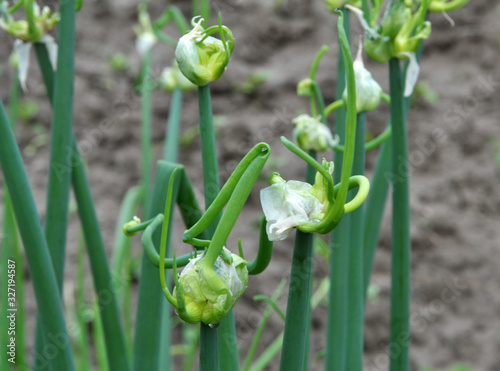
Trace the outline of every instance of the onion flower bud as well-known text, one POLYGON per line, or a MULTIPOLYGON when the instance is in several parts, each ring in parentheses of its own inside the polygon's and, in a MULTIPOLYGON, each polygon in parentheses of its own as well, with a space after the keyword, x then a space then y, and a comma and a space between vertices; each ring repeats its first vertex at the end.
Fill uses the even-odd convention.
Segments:
POLYGON ((247 286, 248 278, 247 262, 242 258, 236 254, 232 254, 224 247, 225 256, 230 256, 231 263, 227 263, 220 255, 216 260, 213 269, 204 265, 205 254, 191 260, 184 268, 180 275, 178 284, 174 290, 173 295, 177 300, 177 313, 183 321, 193 324, 201 322, 208 325, 215 326, 223 319, 234 306, 236 302, 247 286), (220 288, 215 288, 213 284, 211 276, 214 272, 220 279, 225 289, 221 291, 220 288))
POLYGON ((302 114, 291 121, 297 125, 293 133, 294 139, 302 150, 306 151, 313 150, 319 152, 323 152, 334 146, 338 141, 332 134, 328 127, 321 122, 320 122, 319 118, 314 118, 306 114, 302 114))
MULTIPOLYGON (((180 69, 184 76, 194 84, 198 86, 203 86, 218 79, 224 72, 230 59, 234 46, 234 42, 231 31, 225 26, 218 27, 221 38, 220 40, 210 36, 213 30, 209 32, 205 31, 201 25, 203 18, 199 18, 193 29, 188 33, 180 38, 176 48, 175 55, 180 69)), ((196 18, 193 18, 193 23, 196 18)))

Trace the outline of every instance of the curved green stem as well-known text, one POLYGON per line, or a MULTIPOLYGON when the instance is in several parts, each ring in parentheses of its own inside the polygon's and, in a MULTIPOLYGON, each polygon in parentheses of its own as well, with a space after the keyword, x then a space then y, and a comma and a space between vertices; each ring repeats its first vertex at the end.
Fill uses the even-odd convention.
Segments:
POLYGON ((318 69, 321 59, 324 55, 329 49, 327 45, 323 45, 317 54, 315 58, 311 67, 309 78, 313 81, 315 81, 317 69, 318 69))
POLYGON ((306 357, 305 352, 309 350, 306 347, 308 334, 307 333, 309 317, 311 292, 313 263, 313 253, 312 234, 302 232, 297 229, 294 247, 290 277, 290 287, 288 296, 282 352, 280 366, 280 371, 296 371, 303 370, 306 357))
POLYGON ((317 105, 321 115, 322 119, 325 119, 324 113, 324 103, 322 97, 320 98, 318 97, 322 94, 318 94, 319 89, 315 81, 316 73, 319 66, 320 61, 323 56, 328 50, 328 46, 323 45, 316 56, 311 67, 310 73, 309 77, 311 81, 312 93, 310 97, 310 102, 311 116, 316 118, 317 114, 317 105), (321 103, 323 106, 323 110, 319 106, 321 103))
POLYGON ((9 13, 12 14, 16 11, 22 6, 23 6, 24 0, 18 0, 16 3, 11 6, 8 10, 9 13))
MULTIPOLYGON (((195 236, 197 236, 205 230, 212 226, 225 206, 236 192, 237 187, 242 181, 242 179, 252 166, 255 166, 254 162, 266 161, 270 152, 269 146, 265 143, 259 143, 242 159, 225 184, 217 196, 213 200, 203 216, 190 228, 184 232, 183 242, 190 243, 195 236)), ((254 181, 251 186, 256 182, 254 181)))
POLYGON ((343 158, 341 180, 340 182, 341 186, 333 208, 333 212, 336 220, 340 220, 344 210, 344 206, 347 195, 350 177, 353 164, 354 154, 354 146, 356 126, 356 95, 355 80, 352 57, 348 41, 343 22, 345 17, 342 12, 338 11, 337 14, 339 15, 338 26, 339 39, 342 51, 346 72, 347 91, 349 98, 346 108, 346 135, 345 152, 343 158))
POLYGON ((315 102, 318 108, 319 113, 321 118, 321 122, 325 125, 326 125, 326 118, 324 100, 320 90, 319 87, 315 81, 312 81, 311 83, 315 102))
MULTIPOLYGON (((141 242, 149 259, 153 266, 158 267, 162 264, 165 268, 172 269, 174 265, 174 258, 161 258, 161 256, 158 252, 154 244, 153 239, 153 234, 160 225, 163 225, 164 221, 164 214, 158 214, 148 225, 145 230, 141 238, 141 242)), ((183 255, 177 258, 175 263, 179 267, 187 265, 189 261, 189 259, 193 258, 193 253, 183 255)), ((164 245, 160 245, 162 249, 164 245)))
MULTIPOLYGON (((141 265, 141 278, 139 281, 139 291, 133 350, 133 371, 154 370, 158 369, 160 354, 163 350, 160 347, 160 341, 162 328, 161 324, 164 304, 163 293, 161 287, 158 283, 158 268, 153 266, 150 261, 148 256, 144 254, 141 265)), ((155 180, 153 188, 149 210, 149 218, 164 212, 167 190, 165 186, 169 181, 172 171, 179 166, 163 161, 158 161, 155 180)), ((161 237, 159 233, 153 234, 153 245, 159 247, 161 243, 161 237)), ((174 183, 173 199, 177 199, 179 187, 174 183)), ((170 247, 168 245, 166 256, 170 247)))
MULTIPOLYGON (((168 234, 168 229, 170 225, 170 217, 173 188, 177 167, 172 173, 169 180, 167 197, 166 200, 164 213, 165 217, 159 218, 160 214, 154 219, 162 220, 162 228, 160 250, 159 267, 159 271, 161 286, 164 294, 167 299, 173 306, 177 308, 177 299, 171 295, 166 283, 165 274, 165 259, 168 234)), ((178 286, 177 269, 177 263, 174 251, 173 263, 174 265, 174 280, 176 287, 178 286)), ((143 238, 146 234, 144 232, 143 238)), ((150 225, 153 226, 154 222, 150 225)))
POLYGON ((34 0, 23 0, 22 2, 24 6, 24 10, 26 15, 26 19, 28 24, 28 35, 31 41, 38 41, 42 36, 42 32, 37 26, 35 22, 34 15, 34 0))
POLYGON ((270 262, 272 256, 273 248, 273 242, 269 240, 267 235, 266 228, 267 221, 264 216, 261 221, 260 230, 260 236, 258 253, 255 261, 247 263, 247 268, 250 275, 256 275, 262 273, 266 269, 270 262))
MULTIPOLYGON (((378 136, 370 141, 365 143, 364 151, 370 151, 376 148, 385 142, 391 137, 392 132, 392 128, 389 124, 384 131, 378 136)), ((334 145, 334 150, 339 152, 343 152, 345 151, 345 147, 341 145, 334 145)))
POLYGON ((325 116, 327 117, 334 111, 342 107, 344 107, 344 103, 343 99, 339 99, 328 105, 325 109, 325 116))
POLYGON ((438 1, 431 1, 429 5, 429 11, 434 12, 446 12, 454 10, 459 8, 463 6, 469 2, 469 0, 453 0, 449 1, 445 0, 442 0, 438 1))
POLYGON ((213 269, 213 266, 223 247, 254 185, 262 170, 262 169, 270 154, 270 147, 266 143, 262 143, 255 146, 253 150, 241 161, 237 168, 233 173, 228 182, 233 181, 232 176, 244 169, 244 173, 240 175, 231 197, 228 202, 226 208, 218 225, 206 254, 204 262, 204 267, 208 269, 213 269), (251 159, 250 163, 247 162, 251 159))
POLYGON ((352 176, 349 181, 349 185, 348 189, 350 190, 356 187, 359 187, 358 191, 353 199, 349 202, 345 204, 345 209, 344 213, 346 214, 352 212, 361 206, 366 199, 370 188, 370 184, 367 178, 363 176, 352 176))
POLYGON ((298 156, 302 159, 309 165, 319 172, 325 179, 328 184, 327 189, 327 197, 328 201, 333 203, 334 199, 334 193, 333 191, 334 187, 333 180, 331 176, 325 168, 321 165, 312 157, 292 142, 282 136, 281 141, 290 151, 298 156))

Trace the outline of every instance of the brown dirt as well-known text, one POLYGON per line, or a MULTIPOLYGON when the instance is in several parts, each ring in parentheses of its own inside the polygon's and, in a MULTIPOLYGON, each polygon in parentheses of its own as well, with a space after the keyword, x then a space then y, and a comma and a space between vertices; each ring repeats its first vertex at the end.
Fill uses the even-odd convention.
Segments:
MULTIPOLYGON (((500 74, 497 64, 500 56, 500 7, 494 1, 476 0, 464 8, 450 14, 456 25, 453 29, 441 14, 432 14, 433 32, 424 49, 420 80, 427 82, 440 98, 435 105, 417 100, 408 117, 410 147, 412 271, 411 370, 427 366, 446 371, 450 365, 461 363, 482 371, 497 371, 500 363, 499 279, 500 201, 499 175, 492 140, 500 137, 497 109, 500 74)), ((279 135, 291 136, 293 116, 308 109, 308 102, 295 94, 297 81, 306 76, 315 54, 324 43, 333 47, 320 66, 318 79, 327 101, 334 99, 337 46, 334 15, 326 13, 323 2, 310 3, 290 0, 277 12, 269 1, 252 2, 215 0, 212 8, 222 12, 224 23, 232 29, 236 42, 235 52, 225 75, 212 86, 214 113, 220 115, 223 123, 218 140, 219 162, 223 181, 251 145, 263 140, 271 144, 274 159, 283 159, 287 164, 265 169, 266 173, 277 169, 287 179, 302 179, 305 169, 279 143, 279 135), (270 71, 270 80, 248 95, 234 91, 249 75, 261 71, 270 71)), ((75 92, 75 131, 89 168, 89 176, 106 244, 112 246, 117 213, 126 190, 138 183, 140 171, 140 100, 132 88, 139 62, 134 46, 137 1, 114 0, 98 3, 87 1, 78 16, 75 92), (107 59, 118 51, 130 57, 131 69, 129 73, 114 73, 109 66, 107 59), (111 123, 104 132, 100 125, 111 123)), ((389 212, 387 210, 375 263, 373 281, 380 289, 378 300, 367 305, 365 336, 365 370, 386 370, 389 352, 397 352, 397 344, 388 347, 390 248, 389 212)), ((289 276, 292 237, 284 242, 276 243, 272 266, 260 276, 250 278, 248 289, 235 310, 239 343, 244 356, 264 306, 251 300, 254 294, 271 295, 282 278, 289 276)), ((50 109, 45 100, 42 82, 33 59, 26 98, 39 102, 41 110, 30 122, 19 124, 18 138, 21 149, 25 149, 34 137, 33 124, 39 123, 48 130, 50 124, 50 109)), ((42 219, 44 215, 49 146, 41 145, 32 156, 25 155, 25 162, 42 219)), ((228 244, 234 247, 237 236, 241 236, 249 258, 253 257, 257 231, 247 227, 260 217, 258 190, 266 185, 262 180, 255 188, 228 244)), ((154 93, 154 121, 153 140, 157 158, 161 157, 169 97, 158 91, 154 93)), ((179 154, 198 193, 202 195, 199 139, 179 154)), ((325 346, 326 308, 322 305, 314 312, 310 360, 325 346)), ((197 94, 187 94, 184 105, 182 131, 197 125, 197 94)), ((154 52, 153 74, 156 78, 173 57, 173 50, 158 45, 154 52)), ((68 267, 75 263, 77 238, 77 217, 72 215, 68 241, 68 267)), ((388 112, 383 108, 367 117, 369 130, 378 133, 383 128, 388 112)), ((261 343, 262 350, 282 329, 281 319, 273 315, 261 343)), ((368 61, 367 65, 387 92, 387 67, 368 61)), ((6 63, 12 40, 2 33, 0 37, 2 66, 6 63)), ((7 103, 10 72, 5 66, 2 71, 1 98, 7 103)), ((27 283, 28 327, 33 329, 35 304, 27 283)), ((152 16, 158 16, 166 4, 154 0, 150 7, 152 16)), ((327 275, 326 266, 318 260, 316 278, 327 275)), ((373 168, 377 153, 369 153, 368 174, 373 168)), ((324 369, 321 359, 310 370, 324 369)), ((67 281, 73 280, 73 271, 66 269, 67 281)), ((189 12, 187 5, 178 2, 184 11, 189 12)))

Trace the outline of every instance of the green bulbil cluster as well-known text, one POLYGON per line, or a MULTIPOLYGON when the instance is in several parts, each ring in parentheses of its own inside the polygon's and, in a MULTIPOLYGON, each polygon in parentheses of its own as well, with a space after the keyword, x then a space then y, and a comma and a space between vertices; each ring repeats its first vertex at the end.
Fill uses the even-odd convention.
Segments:
MULTIPOLYGON (((360 9, 348 6, 359 18, 366 32, 365 49, 368 56, 380 63, 385 63, 394 57, 402 59, 407 59, 407 53, 415 53, 420 45, 421 40, 426 39, 430 36, 431 30, 431 26, 430 22, 425 20, 425 16, 429 6, 430 0, 425 0, 420 3, 417 9, 413 12, 413 6, 409 6, 403 2, 398 0, 391 0, 385 12, 380 25, 374 29, 375 25, 367 22, 363 17, 363 13, 360 9)), ((372 13, 369 18, 376 21, 377 18, 372 13)))
POLYGON ((295 140, 301 149, 305 151, 315 150, 313 151, 323 152, 333 147, 337 142, 328 127, 318 120, 320 118, 314 118, 303 113, 291 121, 297 125, 293 133, 295 140))
POLYGON ((236 302, 247 286, 248 278, 247 262, 242 258, 235 254, 231 254, 228 250, 224 248, 226 255, 230 256, 231 263, 225 262, 221 256, 218 257, 212 269, 204 265, 205 255, 192 259, 183 270, 180 276, 178 284, 174 290, 173 295, 177 300, 177 312, 181 319, 188 323, 195 324, 201 322, 208 325, 217 325, 228 313, 234 306, 236 302), (213 280, 212 277, 214 271, 219 279, 213 280))
POLYGON ((313 81, 309 78, 305 78, 298 83, 297 88, 297 95, 300 96, 311 97, 312 95, 312 87, 313 81))
POLYGON ((179 39, 176 49, 175 54, 180 70, 189 81, 198 86, 204 86, 213 81, 217 80, 223 74, 230 59, 234 46, 233 36, 230 30, 226 27, 221 25, 212 27, 205 31, 201 25, 203 18, 199 18, 193 29, 188 33, 179 39), (222 39, 217 39, 211 36, 209 36, 218 31, 222 39))
POLYGON ((27 20, 14 20, 10 15, 5 19, 0 19, 0 28, 4 29, 9 34, 23 41, 30 42, 39 42, 45 34, 53 29, 58 22, 60 17, 58 13, 51 13, 49 7, 45 6, 41 9, 35 2, 32 7, 31 11, 27 9, 27 20))

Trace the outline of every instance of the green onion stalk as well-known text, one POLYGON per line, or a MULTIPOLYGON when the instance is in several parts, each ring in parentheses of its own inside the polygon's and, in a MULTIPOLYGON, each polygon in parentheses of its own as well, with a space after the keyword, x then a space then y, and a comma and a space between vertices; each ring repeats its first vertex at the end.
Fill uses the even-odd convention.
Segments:
MULTIPOLYGON (((85 167, 80 155, 74 134, 71 133, 72 166, 71 179, 74 190, 89 256, 95 286, 99 300, 99 314, 102 318, 103 327, 110 368, 118 368, 122 370, 128 370, 130 366, 126 357, 122 357, 126 352, 125 338, 120 318, 111 273, 108 265, 106 252, 86 173, 85 167)), ((52 103, 55 96, 53 91, 55 75, 50 64, 45 46, 36 44, 36 51, 49 99, 52 103)))
POLYGON ((144 55, 141 70, 141 82, 140 89, 142 100, 141 136, 142 158, 141 185, 143 193, 143 214, 148 216, 149 198, 150 194, 151 174, 152 152, 151 147, 151 127, 152 123, 151 112, 151 85, 152 83, 150 74, 151 72, 151 50, 148 50, 144 55))
MULTIPOLYGON (((348 272, 348 263, 349 229, 350 223, 349 216, 345 216, 340 222, 336 229, 332 232, 331 241, 330 268, 330 279, 331 285, 329 299, 327 333, 327 348, 325 366, 325 370, 335 370, 342 371, 345 369, 347 340, 347 313, 348 291, 346 283, 348 272)), ((346 85, 345 77, 346 75, 346 68, 344 58, 338 58, 337 79, 337 101, 342 102, 342 98, 346 85)), ((346 112, 345 108, 342 106, 336 110, 335 121, 335 132, 341 139, 346 138, 346 128, 345 124, 346 112)), ((334 173, 334 180, 337 185, 340 181, 343 170, 344 152, 335 152, 334 158, 336 166, 334 173)), ((347 40, 349 36, 349 11, 343 8, 344 20, 344 27, 347 40)), ((342 51, 342 47, 339 43, 340 55, 342 51)))
POLYGON ((391 106, 392 140, 392 150, 393 193, 392 256, 391 283, 391 324, 390 337, 391 341, 399 345, 401 351, 390 359, 390 371, 409 370, 409 326, 410 304, 410 255, 411 251, 410 234, 409 189, 408 158, 407 133, 403 103, 403 83, 399 59, 393 58, 389 62, 391 106))
MULTIPOLYGON (((307 233, 297 230, 292 258, 292 262, 287 309, 285 320, 285 328, 280 370, 290 370, 301 365, 306 370, 308 364, 311 312, 310 300, 312 287, 313 257, 313 233, 307 233)), ((317 70, 321 59, 328 50, 327 46, 323 46, 318 53, 311 67, 308 83, 310 87, 309 93, 311 104, 311 113, 313 117, 319 113, 322 124, 326 126, 326 117, 323 97, 315 80, 317 70)), ((315 181, 315 168, 308 163, 306 174, 306 182, 312 185, 315 181)), ((316 151, 311 149, 308 155, 315 160, 316 151)))
MULTIPOLYGON (((378 242, 381 224, 387 196, 391 179, 387 179, 387 174, 391 173, 392 145, 390 140, 382 144, 380 150, 373 177, 370 195, 367 201, 365 217, 364 232, 364 291, 366 296, 372 272, 374 255, 378 242)), ((411 95, 403 98, 404 112, 404 121, 406 119, 412 98, 411 95)), ((387 136, 390 138, 392 131, 390 118, 386 130, 378 137, 387 136)), ((423 44, 421 43, 416 54, 417 61, 420 60, 423 44)), ((406 61, 402 75, 406 75, 409 65, 406 61)), ((370 150, 368 147, 369 142, 366 147, 366 151, 370 150)))
MULTIPOLYGON (((67 329, 65 322, 61 299, 55 274, 53 269, 49 251, 35 204, 22 158, 11 129, 2 101, 0 99, 0 130, 3 134, 0 138, 0 162, 12 203, 17 222, 23 243, 32 280, 39 311, 40 325, 44 333, 51 336, 46 344, 56 347, 55 340, 61 345, 60 350, 51 361, 55 369, 74 371, 75 367, 67 329)), ((47 362, 44 357, 43 361, 47 362)))
MULTIPOLYGON (((11 199, 6 185, 4 185, 4 216, 2 250, 0 259, 1 265, 0 270, 2 287, 0 289, 2 293, 2 300, 0 304, 3 313, 7 313, 9 292, 8 287, 8 267, 9 259, 14 261, 16 266, 15 284, 16 314, 16 362, 22 365, 26 364, 24 320, 25 316, 24 304, 24 286, 23 261, 21 252, 21 248, 18 237, 18 231, 11 199)), ((18 112, 19 86, 18 78, 14 77, 11 88, 9 111, 9 118, 12 132, 15 133, 18 112)), ((6 347, 10 342, 8 334, 8 320, 5 316, 0 319, 1 343, 6 347)), ((8 362, 8 357, 7 352, 3 352, 0 356, 0 365, 2 369, 8 370, 13 364, 8 362)))
MULTIPOLYGON (((350 231, 348 251, 348 273, 347 278, 348 282, 347 286, 349 294, 347 298, 348 309, 347 324, 346 365, 346 370, 358 371, 362 371, 363 347, 363 328, 364 306, 363 277, 363 237, 364 207, 362 205, 349 215, 350 219, 350 231)), ((356 131, 355 151, 353 169, 352 168, 353 175, 363 175, 365 167, 365 113, 361 111, 358 115, 356 131)))
MULTIPOLYGON (((220 189, 213 120, 209 83, 219 78, 223 73, 228 63, 234 47, 234 41, 231 31, 222 25, 220 15, 218 25, 205 29, 202 25, 205 19, 201 18, 193 18, 193 29, 179 40, 176 49, 176 60, 183 75, 194 84, 198 86, 200 125, 200 132, 202 147, 202 159, 204 186, 205 206, 207 210, 218 195, 220 189), (221 39, 216 39, 210 35, 218 32, 221 39)), ((233 315, 232 311, 222 321, 219 326, 219 336, 217 328, 211 328, 201 322, 200 329, 200 370, 238 370, 239 366, 233 315), (222 360, 219 366, 219 352, 222 360)), ((213 235, 220 219, 220 215, 214 218, 207 231, 209 240, 213 235)))
MULTIPOLYGON (((54 82, 54 92, 53 98, 54 112, 52 126, 50 162, 45 223, 45 237, 50 250, 51 258, 58 285, 59 291, 62 292, 64 271, 65 250, 70 186, 71 182, 71 164, 68 164, 67 155, 68 148, 72 148, 73 102, 75 31, 75 0, 61 1, 60 8, 60 19, 58 33, 57 77, 54 82)), ((40 362, 44 363, 42 356, 47 340, 40 324, 37 324, 34 358, 34 367, 40 362)), ((53 362, 48 359, 43 369, 56 369, 50 366, 53 362)), ((27 11, 28 22, 31 30, 34 26, 27 11)), ((33 9, 32 5, 25 4, 25 9, 33 9)))
MULTIPOLYGON (((354 145, 356 130, 356 86, 352 58, 349 45, 344 28, 343 13, 339 12, 338 28, 340 41, 346 69, 348 97, 346 107, 346 144, 340 181, 335 187, 331 174, 333 170, 333 163, 329 163, 324 160, 322 165, 309 155, 292 143, 282 138, 283 144, 294 153, 303 159, 317 170, 315 185, 309 191, 294 191, 297 197, 302 197, 305 202, 309 202, 309 208, 315 210, 316 200, 321 203, 319 219, 311 213, 310 219, 296 225, 298 231, 309 233, 317 232, 325 234, 330 232, 337 227, 344 214, 352 212, 363 203, 368 193, 369 187, 368 179, 361 175, 351 176, 354 157, 354 145), (348 191, 356 187, 360 188, 352 201, 346 203, 348 191), (309 195, 316 195, 321 198, 315 200, 309 195)), ((294 291, 298 290, 304 302, 307 288, 307 275, 311 274, 303 263, 303 256, 299 256, 302 260, 292 262, 292 272, 286 322, 283 348, 280 366, 282 370, 302 370, 304 366, 306 343, 304 335, 306 330, 306 318, 308 318, 308 308, 298 300, 293 301, 294 291), (300 275, 294 276, 293 266, 301 262, 303 266, 300 275), (304 318, 296 314, 301 312, 304 318)), ((292 223, 276 215, 277 220, 269 228, 271 232, 270 236, 277 239, 285 238, 284 232, 292 223)), ((294 183, 288 184, 276 174, 271 177, 269 193, 288 187, 292 193, 292 187, 297 187, 294 183)), ((305 148, 306 142, 300 131, 301 121, 296 118, 298 126, 296 135, 299 145, 305 148)), ((264 211, 269 220, 274 212, 272 208, 266 207, 266 202, 262 200, 264 211)), ((326 117, 320 99, 315 99, 320 107, 321 116, 324 124, 326 117)), ((313 82, 311 86, 317 92, 317 85, 313 82)), ((297 234, 297 238, 301 243, 301 234, 297 234)))

